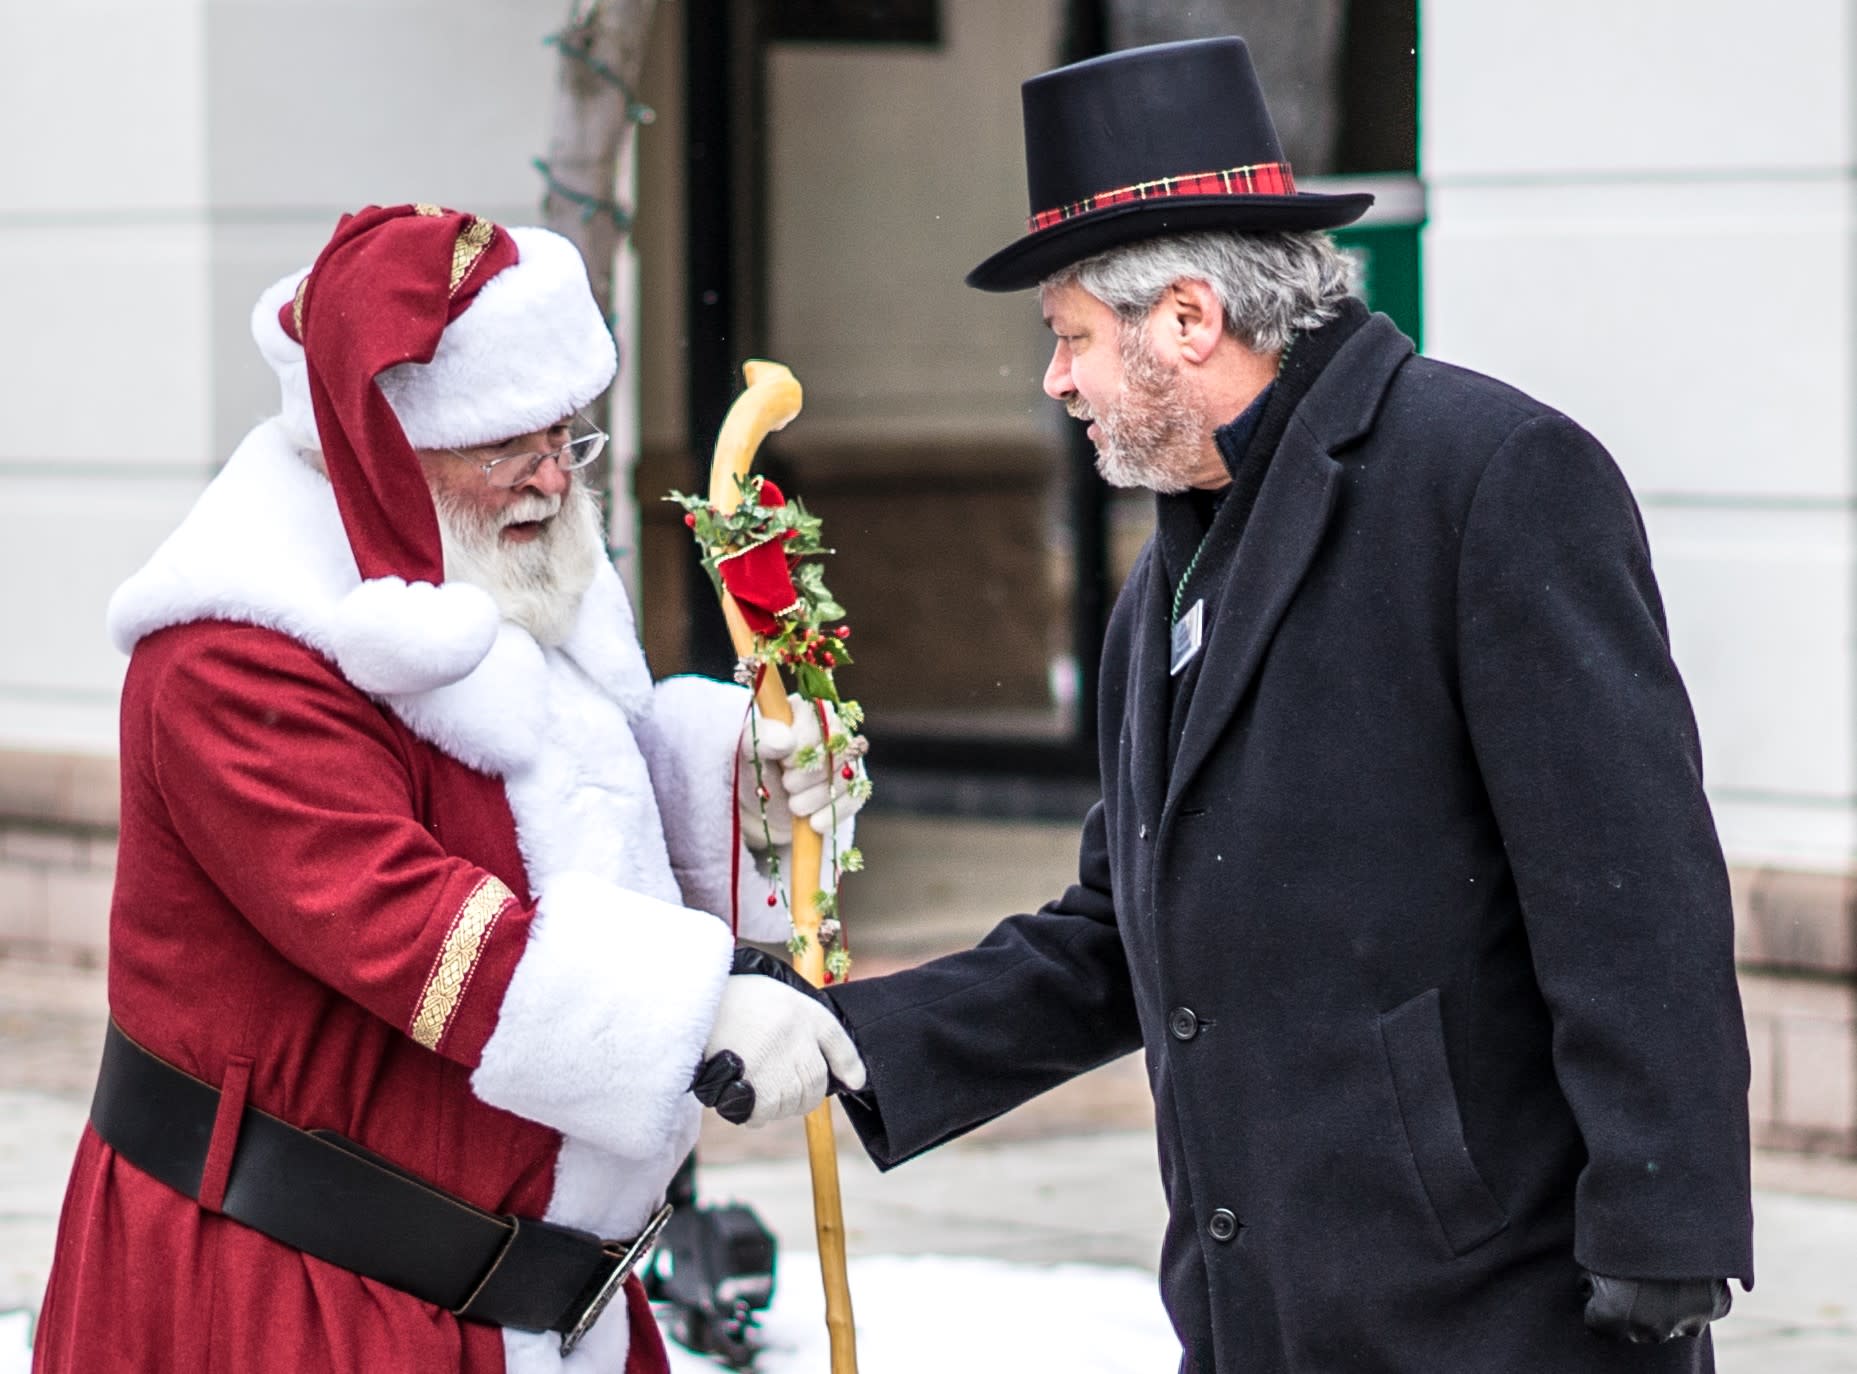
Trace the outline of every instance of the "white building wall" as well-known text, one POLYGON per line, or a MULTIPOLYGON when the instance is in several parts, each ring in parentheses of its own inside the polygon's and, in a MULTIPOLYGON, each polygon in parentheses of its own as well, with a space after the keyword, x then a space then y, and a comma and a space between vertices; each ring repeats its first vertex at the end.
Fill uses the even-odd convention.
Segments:
POLYGON ((370 202, 435 201, 517 223, 534 222, 541 184, 528 159, 543 151, 556 57, 542 41, 567 13, 555 0, 56 0, 0 0, 0 405, 0 506, 10 517, 0 556, 0 749, 113 753, 122 662, 104 638, 103 612, 110 590, 149 555, 250 424, 275 410, 274 383, 249 338, 248 311, 263 286, 314 256, 341 213, 370 202))
POLYGON ((207 227, 200 212, 207 182, 204 137, 205 14, 192 0, 119 0, 115 3, 6 4, 0 19, 0 350, 0 508, 7 512, 8 537, 0 541, 0 644, 0 739, 113 749, 114 699, 121 668, 101 635, 102 601, 184 508, 197 488, 207 437, 207 227))
POLYGON ((1853 746, 1853 508, 1854 246, 1852 78, 1857 25, 1847 0, 1780 0, 1755 8, 1740 0, 1424 0, 1421 11, 1421 167, 1431 199, 1425 242, 1426 352, 1497 375, 1566 410, 1608 445, 1640 497, 1669 614, 1674 646, 1700 717, 1709 791, 1731 861, 1838 872, 1857 863, 1857 752, 1853 746))

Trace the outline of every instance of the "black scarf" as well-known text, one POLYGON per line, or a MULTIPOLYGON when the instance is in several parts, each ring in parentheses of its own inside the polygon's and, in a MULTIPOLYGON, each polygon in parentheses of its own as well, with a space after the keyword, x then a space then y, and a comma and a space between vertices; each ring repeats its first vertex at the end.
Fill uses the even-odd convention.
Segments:
MULTIPOLYGON (((1214 441, 1233 481, 1217 492, 1195 491, 1157 497, 1156 551, 1172 600, 1189 565, 1193 568, 1189 583, 1179 596, 1182 618, 1195 601, 1204 600, 1204 623, 1207 635, 1216 621, 1219 597, 1273 457, 1299 404, 1348 339, 1365 323, 1370 313, 1360 299, 1347 297, 1332 320, 1297 338, 1284 357, 1277 377, 1245 413, 1214 431, 1214 441)), ((1179 744, 1190 697, 1204 658, 1203 649, 1172 681, 1168 766, 1179 744)))

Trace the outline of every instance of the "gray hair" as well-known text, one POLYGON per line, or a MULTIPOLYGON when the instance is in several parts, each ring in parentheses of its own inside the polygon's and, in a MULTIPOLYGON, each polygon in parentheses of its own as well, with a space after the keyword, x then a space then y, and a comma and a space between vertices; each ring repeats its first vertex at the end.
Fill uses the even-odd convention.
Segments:
POLYGON ((1041 285, 1054 288, 1074 282, 1110 307, 1125 324, 1145 318, 1172 283, 1184 279, 1205 281, 1220 300, 1226 329, 1253 351, 1267 353, 1285 349, 1297 334, 1333 319, 1352 286, 1351 263, 1324 232, 1241 233, 1220 231, 1161 237, 1112 248, 1049 276, 1041 285))

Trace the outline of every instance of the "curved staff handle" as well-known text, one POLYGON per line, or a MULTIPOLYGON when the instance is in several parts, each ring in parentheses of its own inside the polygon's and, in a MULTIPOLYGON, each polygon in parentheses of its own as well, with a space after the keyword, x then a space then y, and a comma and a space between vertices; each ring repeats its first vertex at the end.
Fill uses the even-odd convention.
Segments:
MULTIPOLYGON (((856 1374, 855 1334, 846 1266, 846 1244, 830 1099, 806 1115, 805 1126, 814 1198, 815 1221, 831 1352, 831 1374, 856 1374)), ((781 429, 799 413, 804 399, 800 385, 785 365, 756 358, 743 365, 747 388, 731 405, 717 439, 712 460, 708 502, 722 513, 733 511, 742 501, 737 479, 746 478, 760 444, 768 433, 781 429)), ((812 986, 822 986, 825 979, 824 951, 820 936, 821 919, 815 896, 822 886, 823 841, 808 822, 794 824, 790 876, 793 926, 805 942, 794 966, 812 986)), ((793 715, 777 669, 770 663, 762 674, 755 700, 764 718, 790 725, 793 715)), ((755 653, 755 637, 726 587, 721 594, 722 607, 736 654, 746 657, 755 653)))

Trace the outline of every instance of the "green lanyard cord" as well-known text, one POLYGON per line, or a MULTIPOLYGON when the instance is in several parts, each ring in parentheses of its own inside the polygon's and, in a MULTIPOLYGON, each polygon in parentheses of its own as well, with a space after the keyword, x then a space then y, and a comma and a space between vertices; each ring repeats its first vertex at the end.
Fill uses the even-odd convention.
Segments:
MULTIPOLYGON (((1181 607, 1188 584, 1210 539, 1217 516, 1212 519, 1181 576, 1175 589, 1172 601, 1170 625, 1177 625, 1180 619, 1181 607)), ((1284 366, 1296 341, 1292 339, 1281 351, 1278 357, 1276 377, 1280 377, 1284 366)))
POLYGON ((1176 587, 1172 601, 1170 625, 1179 624, 1182 603, 1187 586, 1212 534, 1210 525, 1195 550, 1176 587))

